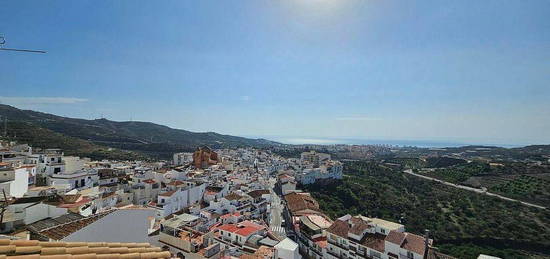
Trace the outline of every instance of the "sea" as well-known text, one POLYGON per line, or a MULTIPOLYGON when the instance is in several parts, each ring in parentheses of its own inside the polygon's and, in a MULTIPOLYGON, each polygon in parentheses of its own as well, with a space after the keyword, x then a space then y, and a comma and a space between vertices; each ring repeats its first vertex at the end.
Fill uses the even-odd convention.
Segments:
POLYGON ((307 144, 329 145, 338 144, 363 145, 387 145, 403 147, 439 148, 446 147, 458 147, 472 145, 495 146, 508 148, 521 147, 527 144, 509 144, 485 142, 469 142, 451 141, 429 140, 406 140, 384 139, 374 139, 352 138, 330 138, 308 137, 271 136, 248 136, 246 137, 262 138, 286 144, 296 144, 294 145, 307 144))

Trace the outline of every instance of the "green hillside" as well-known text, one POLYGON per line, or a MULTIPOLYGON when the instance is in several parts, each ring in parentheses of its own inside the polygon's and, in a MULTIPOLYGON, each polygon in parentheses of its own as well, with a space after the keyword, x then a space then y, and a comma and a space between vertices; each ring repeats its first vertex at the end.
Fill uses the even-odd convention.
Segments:
POLYGON ((23 110, 7 105, 0 105, 0 115, 8 118, 8 136, 27 142, 31 145, 49 147, 60 147, 75 154, 89 154, 89 151, 109 147, 121 150, 135 151, 156 158, 169 158, 173 152, 190 151, 201 145, 207 145, 215 148, 234 147, 268 147, 281 144, 263 139, 252 139, 220 134, 212 132, 197 133, 173 128, 148 122, 138 122, 134 121, 118 122, 105 119, 89 120, 63 117, 45 113, 27 110, 23 110), (53 136, 48 136, 49 132, 58 133, 53 136), (70 145, 59 143, 71 143, 70 145))
POLYGON ((403 223, 408 231, 416 233, 423 233, 425 229, 429 229, 432 237, 443 252, 462 258, 476 258, 479 253, 486 253, 508 258, 524 258, 534 254, 549 256, 550 246, 550 211, 525 206, 515 202, 506 201, 493 197, 458 189, 402 173, 375 162, 346 162, 344 179, 339 181, 301 186, 303 190, 311 192, 318 201, 323 211, 333 218, 348 214, 360 214, 403 223))

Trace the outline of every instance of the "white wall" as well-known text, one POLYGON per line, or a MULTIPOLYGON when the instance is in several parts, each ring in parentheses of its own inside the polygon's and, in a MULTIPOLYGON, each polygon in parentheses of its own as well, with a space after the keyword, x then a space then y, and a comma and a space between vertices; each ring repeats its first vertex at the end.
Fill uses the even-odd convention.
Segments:
POLYGON ((202 185, 191 188, 187 191, 189 191, 189 196, 188 200, 189 204, 193 204, 199 202, 202 198, 204 194, 206 186, 206 184, 202 184, 202 185))
POLYGON ((64 155, 63 160, 65 163, 65 172, 71 174, 69 173, 73 173, 83 168, 84 168, 85 163, 86 161, 79 158, 81 157, 69 156, 65 156, 64 155))
POLYGON ((23 197, 23 195, 27 192, 28 188, 29 174, 28 170, 25 168, 17 168, 19 169, 15 169, 15 180, 10 182, 10 188, 9 193, 12 197, 16 197, 18 198, 23 197))
MULTIPOLYGON (((275 246, 275 257, 276 259, 280 258, 289 259, 298 259, 302 257, 300 256, 297 244, 296 243, 296 247, 292 250, 291 250, 286 247, 282 247, 278 245, 275 246)), ((289 241, 293 243, 295 242, 291 241, 289 241)))
POLYGON ((53 218, 58 217, 67 213, 67 208, 57 208, 57 207, 41 203, 33 206, 28 207, 25 209, 24 224, 30 224, 43 219, 48 218, 53 218))
POLYGON ((95 222, 64 238, 63 241, 74 241, 78 242, 82 241, 89 242, 148 242, 148 230, 150 222, 147 218, 156 214, 155 210, 149 209, 138 209, 126 210, 122 209, 113 212, 95 222))

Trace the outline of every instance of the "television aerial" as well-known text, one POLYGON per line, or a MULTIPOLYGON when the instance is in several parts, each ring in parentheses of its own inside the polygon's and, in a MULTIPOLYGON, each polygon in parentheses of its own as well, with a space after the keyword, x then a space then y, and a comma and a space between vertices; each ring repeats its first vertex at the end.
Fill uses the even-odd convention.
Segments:
POLYGON ((39 50, 21 49, 9 48, 5 48, 4 46, 6 42, 5 38, 4 36, 0 36, 0 50, 5 51, 11 51, 24 52, 41 53, 46 53, 46 51, 39 50))

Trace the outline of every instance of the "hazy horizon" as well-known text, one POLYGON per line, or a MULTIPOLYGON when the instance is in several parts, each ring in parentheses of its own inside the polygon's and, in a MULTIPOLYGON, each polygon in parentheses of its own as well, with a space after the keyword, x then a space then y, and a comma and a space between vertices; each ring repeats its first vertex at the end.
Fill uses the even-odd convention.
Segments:
POLYGON ((549 1, 402 1, 257 0, 253 1, 193 1, 133 2, 5 1, 0 12, 0 35, 6 38, 6 47, 47 50, 46 54, 0 52, 0 102, 21 108, 86 119, 106 118, 119 121, 132 120, 148 121, 180 129, 245 136, 279 136, 320 141, 363 140, 402 140, 513 145, 550 144, 550 63, 549 1))
MULTIPOLYGON (((473 140, 445 138, 439 139, 420 138, 404 139, 390 139, 382 137, 368 137, 370 138, 360 137, 312 136, 298 136, 266 135, 246 135, 234 134, 237 136, 256 139, 260 138, 285 144, 298 145, 316 144, 321 145, 346 144, 353 145, 373 145, 380 144, 398 146, 435 147, 433 148, 444 147, 455 147, 471 145, 476 145, 495 146, 509 148, 541 144, 550 144, 550 143, 521 143, 499 142, 499 140, 487 141, 489 140, 483 140, 479 141, 473 140)), ((175 129, 188 130, 184 128, 170 127, 175 129)), ((121 120, 119 122, 127 122, 129 121, 121 120)), ((224 134, 223 132, 215 132, 217 133, 224 134)), ((210 131, 201 131, 205 133, 210 131)), ((99 118, 91 118, 94 119, 101 119, 99 118)), ((149 122, 147 121, 139 121, 142 122, 149 122)), ((17 108, 19 107, 13 106, 11 106, 17 108)))

